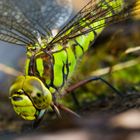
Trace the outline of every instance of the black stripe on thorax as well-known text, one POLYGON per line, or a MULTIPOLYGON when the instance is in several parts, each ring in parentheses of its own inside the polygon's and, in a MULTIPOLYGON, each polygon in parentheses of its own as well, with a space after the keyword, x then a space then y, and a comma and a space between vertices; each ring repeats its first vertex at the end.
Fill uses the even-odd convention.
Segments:
POLYGON ((35 59, 34 61, 34 56, 32 56, 28 59, 30 59, 28 71, 28 75, 33 76, 34 76, 34 68, 35 70, 34 65, 35 59))
POLYGON ((72 49, 72 51, 75 57, 75 59, 77 59, 76 50, 76 48, 74 48, 78 45, 76 43, 75 45, 75 41, 73 45, 72 43, 72 46, 70 46, 72 49))
POLYGON ((63 50, 65 51, 67 56, 66 61, 66 63, 62 65, 64 65, 64 69, 66 66, 66 73, 67 74, 63 73, 64 77, 64 80, 67 80, 69 73, 69 66, 70 64, 68 58, 68 53, 66 48, 63 50))
MULTIPOLYGON (((55 87, 53 86, 54 78, 54 65, 55 61, 52 53, 48 52, 44 52, 50 57, 49 61, 50 59, 49 63, 51 67, 51 73, 50 80, 50 84, 46 85, 48 84, 45 85, 49 87, 55 87)), ((45 61, 43 61, 43 65, 45 69, 45 61)), ((46 82, 45 81, 45 83, 46 83, 46 82)))
POLYGON ((75 39, 74 40, 75 44, 79 46, 77 47, 79 47, 83 50, 82 51, 84 55, 84 50, 82 45, 75 39))

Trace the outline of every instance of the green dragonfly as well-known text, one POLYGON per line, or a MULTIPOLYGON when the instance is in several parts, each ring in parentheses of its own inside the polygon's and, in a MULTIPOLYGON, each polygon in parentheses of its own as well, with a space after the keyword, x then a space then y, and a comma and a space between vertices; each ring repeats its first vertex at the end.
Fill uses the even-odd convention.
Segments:
MULTIPOLYGON (((105 27, 110 25, 110 24, 118 22, 138 13, 140 3, 139 0, 91 0, 66 24, 62 27, 60 23, 58 23, 62 20, 66 21, 68 13, 64 11, 68 9, 66 0, 59 0, 64 2, 64 6, 60 6, 58 10, 53 8, 49 11, 50 15, 46 14, 49 8, 45 8, 45 4, 50 0, 29 0, 31 1, 23 0, 0 0, 0 40, 15 44, 21 45, 26 47, 27 52, 27 56, 25 68, 25 74, 22 76, 18 76, 14 83, 10 88, 10 96, 11 102, 16 113, 26 120, 37 120, 36 122, 40 120, 44 114, 46 110, 53 109, 59 117, 59 108, 64 109, 70 111, 69 109, 57 103, 57 96, 63 95, 67 93, 66 88, 68 82, 71 77, 72 76, 78 61, 88 49, 105 27), (53 37, 51 30, 57 27, 61 27, 60 31, 53 37), (59 14, 55 13, 60 13, 62 18, 63 19, 59 20, 59 14), (56 18, 58 22, 56 22, 56 18)), ((56 5, 57 1, 52 0, 56 5)), ((92 78, 87 81, 93 80, 92 78)))

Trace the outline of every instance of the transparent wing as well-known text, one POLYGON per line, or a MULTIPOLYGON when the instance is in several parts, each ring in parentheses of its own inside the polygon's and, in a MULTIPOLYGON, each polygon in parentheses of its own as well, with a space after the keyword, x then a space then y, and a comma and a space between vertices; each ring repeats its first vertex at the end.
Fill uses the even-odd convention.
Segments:
POLYGON ((35 34, 34 36, 33 32, 35 29, 33 25, 28 20, 15 6, 11 0, 1 0, 0 3, 0 34, 0 38, 3 42, 4 41, 17 44, 26 44, 33 43, 36 41, 35 34))
POLYGON ((23 45, 33 44, 37 42, 36 32, 40 34, 42 38, 46 38, 51 35, 51 31, 52 29, 61 27, 71 14, 72 10, 72 8, 70 0, 19 0, 1 0, 0 3, 0 40, 1 40, 12 43, 23 45))
POLYGON ((36 24, 42 27, 46 32, 49 31, 50 31, 50 29, 61 27, 64 22, 68 19, 72 12, 72 7, 71 0, 20 0, 20 3, 19 0, 12 0, 20 9, 24 14, 31 22, 36 24), (24 7, 23 5, 24 3, 24 7))
MULTIPOLYGON (((84 8, 80 10, 78 14, 73 18, 71 20, 54 38, 50 44, 57 43, 55 42, 61 41, 63 42, 81 35, 85 34, 89 32, 103 27, 104 26, 106 26, 115 22, 119 22, 117 21, 122 20, 130 16, 130 14, 134 11, 131 11, 133 6, 134 5, 136 0, 128 0, 123 6, 120 2, 113 0, 112 0, 108 1, 108 3, 104 0, 90 0, 90 1, 84 8), (101 20, 106 18, 106 24, 98 25, 91 29, 87 28, 88 29, 84 28, 87 27, 91 25, 93 23, 101 20), (113 1, 115 2, 113 10, 109 5, 109 3, 110 3, 113 1), (114 14, 105 18, 105 15, 109 15, 110 12, 114 14), (107 8, 105 9, 102 8, 103 4, 104 6, 106 3, 107 8), (120 7, 122 7, 122 8, 119 12, 120 7)), ((140 7, 139 5, 135 10, 138 10, 140 7)))

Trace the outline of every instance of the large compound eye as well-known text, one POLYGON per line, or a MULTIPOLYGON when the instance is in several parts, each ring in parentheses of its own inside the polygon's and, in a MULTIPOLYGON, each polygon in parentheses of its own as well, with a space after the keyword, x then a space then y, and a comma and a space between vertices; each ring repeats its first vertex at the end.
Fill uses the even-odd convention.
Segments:
POLYGON ((34 105, 37 109, 45 109, 49 107, 52 101, 52 96, 50 92, 44 85, 42 82, 42 81, 35 77, 31 76, 26 76, 26 78, 23 85, 23 89, 30 98, 32 101, 34 105))
POLYGON ((46 110, 50 105, 52 101, 52 96, 50 92, 38 78, 31 76, 21 76, 17 78, 17 79, 11 87, 10 90, 10 96, 11 102, 16 113, 23 118, 27 120, 32 120, 36 119, 36 117, 41 113, 39 113, 40 111, 38 110, 46 110))

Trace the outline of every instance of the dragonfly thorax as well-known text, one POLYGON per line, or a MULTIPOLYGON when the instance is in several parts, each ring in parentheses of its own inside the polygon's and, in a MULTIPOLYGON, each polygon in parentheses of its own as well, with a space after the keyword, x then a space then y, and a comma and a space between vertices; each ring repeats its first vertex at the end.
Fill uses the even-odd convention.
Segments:
POLYGON ((54 36, 51 36, 43 39, 40 37, 41 38, 37 38, 37 42, 35 44, 31 44, 27 46, 27 56, 32 56, 36 54, 42 50, 45 49, 49 48, 47 47, 51 45, 49 43, 52 41, 53 37, 54 36))
POLYGON ((43 50, 44 46, 48 45, 46 43, 44 44, 40 44, 36 43, 35 45, 31 45, 27 46, 27 56, 30 56, 28 57, 33 56, 36 54, 41 51, 42 48, 43 50))

